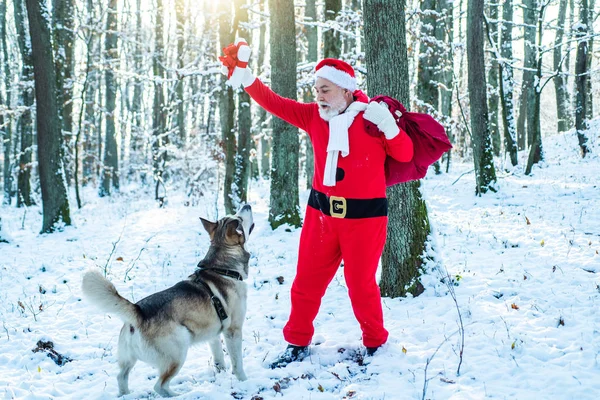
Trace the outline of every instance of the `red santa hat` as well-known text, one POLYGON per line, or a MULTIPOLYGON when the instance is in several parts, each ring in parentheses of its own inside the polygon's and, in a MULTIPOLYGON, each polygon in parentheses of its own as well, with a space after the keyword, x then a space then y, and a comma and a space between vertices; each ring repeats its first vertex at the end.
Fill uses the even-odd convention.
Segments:
POLYGON ((350 64, 338 59, 327 58, 319 62, 315 68, 315 78, 324 78, 345 89, 347 89, 353 92, 357 89, 357 85, 354 70, 350 64))

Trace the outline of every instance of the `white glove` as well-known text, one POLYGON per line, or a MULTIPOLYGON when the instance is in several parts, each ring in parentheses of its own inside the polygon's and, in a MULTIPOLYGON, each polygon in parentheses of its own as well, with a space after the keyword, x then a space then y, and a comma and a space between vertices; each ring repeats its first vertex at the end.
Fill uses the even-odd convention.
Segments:
POLYGON ((253 84, 256 78, 249 67, 245 68, 244 74, 241 80, 241 83, 243 86, 245 88, 253 84))
MULTIPOLYGON (((249 68, 247 67, 244 68, 236 66, 231 76, 228 81, 228 84, 235 89, 242 85, 245 87, 250 86, 254 81, 254 77, 249 68)), ((247 63, 250 58, 251 52, 250 46, 245 45, 240 46, 237 54, 238 60, 247 63)), ((236 46, 241 42, 245 42, 245 39, 240 38, 235 41, 236 46)))
POLYGON ((368 104, 363 117, 377 126, 380 131, 384 133, 386 139, 391 140, 399 134, 400 130, 396 123, 395 118, 389 110, 387 105, 383 102, 378 103, 376 102, 372 102, 368 104))

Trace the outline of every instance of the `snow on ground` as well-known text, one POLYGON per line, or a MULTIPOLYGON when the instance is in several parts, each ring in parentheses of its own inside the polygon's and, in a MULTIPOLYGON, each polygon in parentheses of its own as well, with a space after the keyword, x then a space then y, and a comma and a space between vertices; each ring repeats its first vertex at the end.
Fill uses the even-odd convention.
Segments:
MULTIPOLYGON (((427 291, 417 298, 383 299, 389 342, 364 366, 347 355, 362 351, 359 328, 352 314, 341 270, 329 287, 317 320, 311 358, 283 369, 271 370, 265 367, 285 346, 281 333, 289 311, 289 289, 294 276, 299 229, 268 229, 268 184, 254 184, 249 198, 254 210, 256 226, 248 246, 252 254, 247 319, 244 328, 244 360, 248 381, 238 382, 229 372, 214 374, 207 344, 192 347, 186 363, 171 385, 185 399, 267 399, 283 397, 291 399, 596 399, 600 397, 600 318, 597 310, 600 305, 600 139, 598 122, 589 134, 594 152, 581 161, 574 133, 545 138, 546 163, 525 177, 520 166, 510 173, 498 172, 498 192, 476 198, 471 163, 455 163, 448 174, 427 176, 422 187, 433 229, 432 246, 440 264, 431 264, 423 280, 427 291), (453 279, 459 310, 441 279, 446 270, 453 279), (460 372, 457 376, 461 338, 458 309, 464 324, 464 352, 460 372)), ((110 198, 98 199, 93 192, 86 192, 86 206, 72 212, 75 225, 53 235, 38 235, 41 224, 40 208, 20 209, 1 207, 3 233, 10 234, 11 243, 0 245, 0 398, 38 398, 109 399, 117 396, 116 344, 121 323, 116 317, 103 314, 81 299, 81 274, 90 267, 105 270, 122 295, 136 301, 189 275, 210 244, 197 217, 216 217, 213 198, 198 206, 185 206, 185 197, 172 193, 166 208, 157 208, 150 192, 135 188, 110 198), (57 351, 73 360, 60 367, 42 352, 32 353, 39 339, 52 340, 57 351)), ((157 373, 147 365, 139 362, 131 373, 129 399, 158 397, 152 390, 157 373)))

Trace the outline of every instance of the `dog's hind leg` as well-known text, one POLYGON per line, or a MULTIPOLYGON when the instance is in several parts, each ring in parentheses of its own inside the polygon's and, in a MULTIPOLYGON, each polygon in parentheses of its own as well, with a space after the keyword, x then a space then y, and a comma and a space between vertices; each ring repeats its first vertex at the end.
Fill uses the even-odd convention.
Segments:
POLYGON ((174 376, 178 373, 182 366, 184 362, 173 362, 160 371, 160 375, 154 387, 154 389, 157 393, 163 397, 170 397, 177 396, 179 394, 169 389, 170 382, 174 376))
POLYGON ((247 378, 243 368, 242 345, 242 333, 241 329, 233 328, 228 328, 224 334, 226 346, 229 353, 232 366, 232 371, 235 376, 241 381, 247 380, 247 378))
POLYGON ((119 359, 119 363, 120 371, 117 377, 119 390, 119 397, 130 393, 128 386, 129 373, 135 364, 137 360, 134 359, 124 360, 119 359))
POLYGON ((209 341, 209 345, 213 356, 214 364, 215 368, 217 372, 221 372, 225 370, 225 363, 223 351, 221 343, 220 335, 209 341))
POLYGON ((133 328, 129 324, 125 324, 122 329, 120 334, 118 346, 118 362, 120 369, 120 371, 117 377, 119 392, 119 396, 125 395, 130 393, 128 386, 129 373, 137 361, 137 359, 131 348, 129 338, 128 336, 133 328))

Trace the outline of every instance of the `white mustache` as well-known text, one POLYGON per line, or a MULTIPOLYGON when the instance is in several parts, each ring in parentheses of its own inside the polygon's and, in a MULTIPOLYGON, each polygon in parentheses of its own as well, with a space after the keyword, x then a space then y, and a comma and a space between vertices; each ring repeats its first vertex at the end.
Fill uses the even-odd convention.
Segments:
POLYGON ((325 106, 330 107, 332 106, 328 103, 323 101, 317 101, 318 105, 322 107, 325 106))

